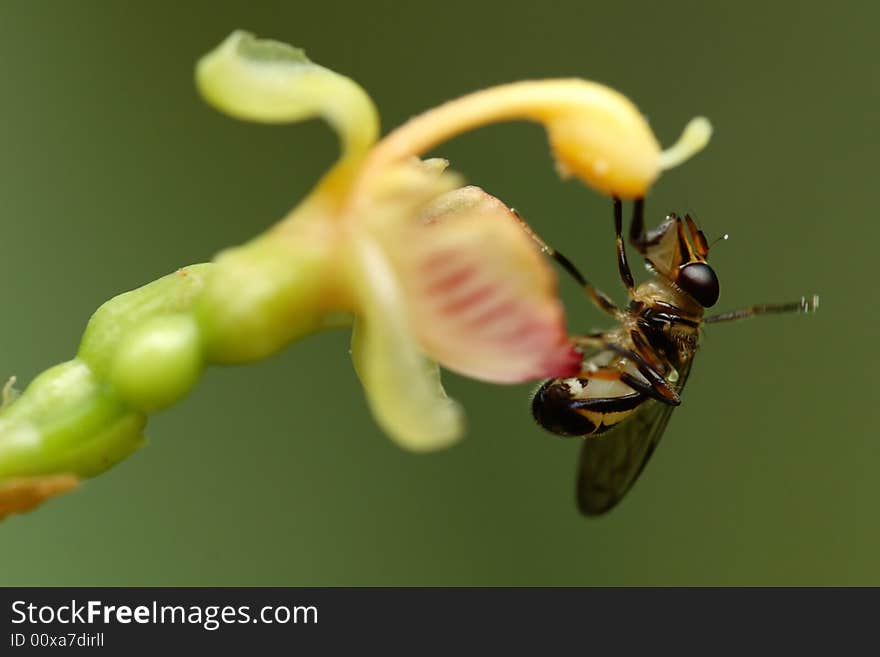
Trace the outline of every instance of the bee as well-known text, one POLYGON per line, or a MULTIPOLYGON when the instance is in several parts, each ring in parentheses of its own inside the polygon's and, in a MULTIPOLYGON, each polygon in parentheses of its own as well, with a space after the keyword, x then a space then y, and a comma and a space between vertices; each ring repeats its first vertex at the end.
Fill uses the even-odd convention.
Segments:
POLYGON ((577 377, 546 380, 533 396, 531 411, 539 425, 557 435, 583 438, 576 487, 578 509, 586 516, 602 515, 616 506, 635 483, 662 437, 674 408, 681 404, 681 396, 697 351, 702 326, 772 313, 813 312, 818 306, 817 295, 791 303, 756 305, 729 312, 706 315, 706 310, 717 303, 720 291, 718 278, 707 261, 710 245, 691 217, 670 214, 655 230, 645 233, 643 199, 634 202, 629 242, 644 259, 653 278, 636 286, 629 266, 622 231, 622 202, 614 199, 614 218, 618 271, 629 296, 629 305, 620 309, 607 295, 595 288, 565 256, 548 246, 523 222, 524 227, 547 255, 553 257, 579 284, 594 303, 617 321, 616 328, 572 337, 573 342, 583 354, 582 370, 577 377))

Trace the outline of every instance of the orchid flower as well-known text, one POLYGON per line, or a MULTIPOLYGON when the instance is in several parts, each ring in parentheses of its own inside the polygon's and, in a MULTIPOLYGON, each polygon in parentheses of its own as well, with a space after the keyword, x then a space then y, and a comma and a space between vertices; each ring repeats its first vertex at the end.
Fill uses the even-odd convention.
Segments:
POLYGON ((189 266, 105 303, 90 319, 76 357, 39 375, 16 400, 10 384, 4 389, 0 420, 0 516, 26 510, 111 466, 141 446, 147 415, 180 400, 194 386, 207 363, 246 363, 271 356, 295 339, 344 323, 352 324, 352 358, 373 415, 388 435, 408 450, 425 451, 446 447, 462 437, 464 419, 459 405, 445 396, 437 364, 485 382, 506 383, 576 375, 582 358, 568 338, 555 275, 519 218, 502 202, 450 171, 445 160, 419 158, 449 137, 491 122, 524 119, 544 124, 561 174, 579 178, 605 195, 642 197, 662 170, 680 163, 706 144, 710 129, 704 118, 692 121, 675 147, 662 151, 642 115, 624 96, 600 84, 574 79, 520 82, 479 91, 425 112, 379 140, 379 118, 370 97, 354 81, 309 61, 301 50, 236 31, 197 64, 196 83, 204 98, 218 110, 244 120, 274 124, 323 117, 340 136, 341 157, 307 197, 276 225, 246 244, 222 251, 209 263, 189 266))

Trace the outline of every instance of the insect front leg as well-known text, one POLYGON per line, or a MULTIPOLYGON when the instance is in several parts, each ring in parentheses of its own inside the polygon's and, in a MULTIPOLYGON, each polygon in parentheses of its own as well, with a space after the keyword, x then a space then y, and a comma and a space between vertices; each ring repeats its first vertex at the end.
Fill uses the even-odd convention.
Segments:
POLYGON ((619 273, 622 281, 630 298, 634 297, 634 279, 627 261, 626 251, 624 241, 622 235, 622 203, 620 199, 616 197, 613 200, 617 258, 619 273))
POLYGON ((638 198, 634 202, 629 234, 629 240, 631 245, 640 253, 644 254, 648 245, 644 225, 644 198, 638 198))
POLYGON ((553 258, 581 287, 599 309, 617 318, 620 311, 610 297, 590 283, 568 258, 547 244, 522 218, 516 210, 511 209, 523 229, 538 245, 543 253, 553 258))

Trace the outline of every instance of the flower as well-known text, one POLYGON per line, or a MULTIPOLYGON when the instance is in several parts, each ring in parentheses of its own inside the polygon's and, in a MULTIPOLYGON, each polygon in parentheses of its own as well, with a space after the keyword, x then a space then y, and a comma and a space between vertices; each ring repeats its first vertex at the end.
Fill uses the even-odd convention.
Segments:
POLYGON ((507 383, 577 374, 582 359, 566 335, 564 312, 556 291, 556 277, 513 212, 504 203, 476 187, 467 186, 438 159, 422 161, 417 157, 450 136, 492 121, 525 118, 545 124, 561 172, 578 176, 601 191, 620 196, 642 196, 661 170, 701 147, 707 132, 704 120, 696 122, 677 151, 662 152, 643 118, 627 99, 606 87, 581 80, 550 80, 516 83, 478 92, 426 112, 377 142, 378 118, 368 95, 351 80, 310 62, 301 50, 238 31, 197 64, 197 83, 204 97, 218 109, 238 118, 267 122, 293 121, 320 114, 339 132, 344 155, 313 193, 264 238, 286 240, 291 249, 323 253, 315 278, 325 290, 316 301, 324 310, 346 310, 355 317, 352 354, 372 410, 386 432, 408 449, 427 450, 449 445, 462 434, 461 411, 443 392, 435 363, 485 382, 507 383))
POLYGON ((217 109, 241 119, 273 124, 322 116, 340 136, 342 155, 309 195, 275 226, 243 245, 224 250, 210 263, 192 265, 107 301, 91 317, 75 358, 45 370, 16 398, 9 383, 3 390, 0 406, 0 516, 28 509, 117 463, 144 444, 143 431, 148 415, 185 397, 207 364, 248 362, 270 356, 294 340, 341 323, 353 326, 352 357, 372 411, 382 428, 403 447, 420 452, 450 445, 464 433, 461 408, 447 397, 440 382, 438 364, 477 379, 501 384, 578 373, 582 359, 568 338, 554 274, 519 218, 502 202, 448 170, 445 160, 418 158, 449 137, 496 120, 529 119, 545 125, 560 173, 578 177, 604 194, 641 198, 662 170, 682 161, 705 145, 710 129, 705 119, 693 120, 675 147, 662 152, 643 117, 625 97, 604 86, 581 80, 542 80, 504 85, 470 94, 423 113, 379 140, 379 119, 370 97, 353 81, 309 61, 299 49, 237 31, 198 63, 195 82, 206 100, 217 109))

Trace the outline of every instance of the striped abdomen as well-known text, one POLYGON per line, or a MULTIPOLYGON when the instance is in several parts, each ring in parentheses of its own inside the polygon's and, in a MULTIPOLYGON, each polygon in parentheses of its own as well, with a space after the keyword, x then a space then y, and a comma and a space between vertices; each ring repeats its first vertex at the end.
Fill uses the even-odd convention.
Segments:
POLYGON ((537 422, 548 431, 565 436, 583 436, 600 434, 629 417, 648 398, 619 381, 609 381, 598 379, 569 378, 547 380, 533 397, 532 412, 537 422))

